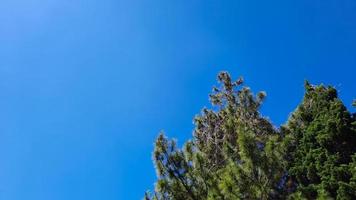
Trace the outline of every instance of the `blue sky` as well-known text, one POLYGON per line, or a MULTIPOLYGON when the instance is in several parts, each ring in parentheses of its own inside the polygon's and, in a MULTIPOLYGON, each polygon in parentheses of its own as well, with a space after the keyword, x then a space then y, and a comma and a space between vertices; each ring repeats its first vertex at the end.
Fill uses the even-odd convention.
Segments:
POLYGON ((265 90, 268 96, 262 110, 276 125, 282 124, 301 100, 303 93, 303 82, 307 79, 316 84, 322 83, 335 85, 348 108, 356 94, 356 2, 352 0, 340 0, 258 1, 254 0, 226 1, 200 1, 76 0, 1 0, 0 6, 0 199, 9 200, 98 200, 128 200, 141 199, 145 190, 153 187, 155 173, 151 159, 154 140, 160 130, 164 130, 168 136, 177 138, 180 144, 192 136, 192 118, 205 106, 209 106, 208 94, 216 83, 216 74, 222 70, 227 70, 236 78, 242 75, 254 92, 265 90))

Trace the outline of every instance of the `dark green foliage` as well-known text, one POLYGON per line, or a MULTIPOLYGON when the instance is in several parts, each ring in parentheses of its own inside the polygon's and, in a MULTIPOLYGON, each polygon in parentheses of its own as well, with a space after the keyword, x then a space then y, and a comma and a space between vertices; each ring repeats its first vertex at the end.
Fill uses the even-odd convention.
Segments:
POLYGON ((296 111, 292 114, 286 126, 285 132, 293 138, 291 154, 291 159, 289 165, 289 175, 296 181, 297 187, 296 193, 309 199, 321 198, 356 199, 355 193, 356 189, 350 181, 353 173, 350 164, 352 161, 352 156, 355 152, 356 133, 355 131, 354 120, 343 104, 337 97, 337 93, 335 89, 331 87, 319 86, 313 86, 306 82, 306 93, 302 103, 298 107, 296 111))
POLYGON ((355 199, 356 177, 356 164, 355 143, 356 128, 355 117, 348 112, 337 96, 336 90, 330 87, 319 86, 315 87, 306 82, 306 93, 303 101, 291 116, 287 123, 278 130, 265 118, 258 112, 265 95, 262 91, 254 96, 248 87, 242 87, 243 82, 241 78, 234 82, 226 72, 221 72, 218 77, 221 87, 214 88, 210 98, 213 105, 212 109, 203 109, 202 113, 194 118, 195 126, 193 140, 186 143, 182 149, 178 148, 174 140, 169 140, 161 133, 156 141, 153 159, 155 163, 158 179, 153 193, 146 193, 145 200, 215 200, 250 199, 330 199, 355 199))

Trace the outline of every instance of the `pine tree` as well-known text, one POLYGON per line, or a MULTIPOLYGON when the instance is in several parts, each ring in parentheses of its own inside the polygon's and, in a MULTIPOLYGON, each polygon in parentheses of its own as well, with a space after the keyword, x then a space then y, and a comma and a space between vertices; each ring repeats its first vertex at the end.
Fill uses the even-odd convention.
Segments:
POLYGON ((277 131, 268 120, 260 115, 259 109, 265 96, 263 92, 253 95, 248 87, 242 87, 242 79, 233 82, 228 73, 222 71, 217 78, 222 83, 220 88, 213 88, 213 93, 209 96, 214 107, 210 109, 203 109, 202 114, 194 119, 195 124, 194 137, 192 141, 187 142, 183 150, 178 149, 175 142, 167 140, 162 134, 157 139, 153 158, 156 166, 158 178, 153 195, 146 195, 145 199, 174 199, 178 200, 185 199, 197 200, 214 199, 265 199, 278 198, 280 182, 284 174, 284 163, 281 159, 283 155, 279 144, 283 141, 277 131))

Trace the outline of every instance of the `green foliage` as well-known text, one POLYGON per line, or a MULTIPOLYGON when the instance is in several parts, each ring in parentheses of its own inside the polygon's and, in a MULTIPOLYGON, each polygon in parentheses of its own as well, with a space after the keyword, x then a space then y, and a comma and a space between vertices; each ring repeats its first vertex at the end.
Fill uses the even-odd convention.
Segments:
POLYGON ((248 87, 243 87, 243 80, 232 81, 228 73, 222 71, 217 78, 221 84, 220 88, 214 87, 210 98, 213 105, 211 109, 203 109, 201 114, 194 118, 195 127, 193 139, 185 144, 183 148, 178 148, 174 140, 169 140, 161 133, 157 139, 153 156, 158 179, 153 193, 146 192, 144 200, 215 200, 252 199, 356 199, 356 153, 354 145, 356 132, 355 117, 348 112, 342 102, 338 99, 336 90, 331 87, 315 86, 306 83, 306 93, 303 101, 292 115, 286 124, 279 129, 274 128, 267 118, 261 116, 259 109, 266 95, 263 91, 254 96, 248 87))
POLYGON ((353 173, 349 165, 352 160, 352 156, 355 152, 356 132, 353 123, 355 120, 342 103, 337 97, 337 93, 335 89, 331 87, 319 86, 313 86, 306 82, 306 93, 302 102, 291 116, 286 126, 285 132, 293 137, 293 148, 290 153, 292 158, 289 163, 289 174, 295 181, 297 185, 297 190, 301 195, 309 199, 330 199, 355 199, 355 187, 351 185, 350 179, 353 173))

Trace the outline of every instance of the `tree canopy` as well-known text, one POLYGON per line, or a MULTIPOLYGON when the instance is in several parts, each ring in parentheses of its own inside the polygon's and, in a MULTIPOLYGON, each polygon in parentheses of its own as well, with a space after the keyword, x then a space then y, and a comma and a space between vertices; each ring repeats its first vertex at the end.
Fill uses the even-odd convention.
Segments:
POLYGON ((278 128, 259 112, 262 103, 266 95, 263 91, 254 95, 249 88, 243 85, 242 77, 233 82, 228 72, 222 72, 217 76, 221 87, 214 87, 210 97, 212 105, 210 109, 204 108, 201 113, 194 118, 195 127, 192 140, 186 142, 183 148, 177 147, 176 141, 167 139, 162 132, 157 138, 153 155, 153 159, 156 169, 157 181, 153 192, 146 192, 144 199, 149 200, 222 200, 245 199, 356 199, 356 119, 355 114, 351 114, 338 97, 337 92, 333 87, 320 85, 315 87, 306 81, 305 86, 305 94, 303 100, 284 125, 278 128))

